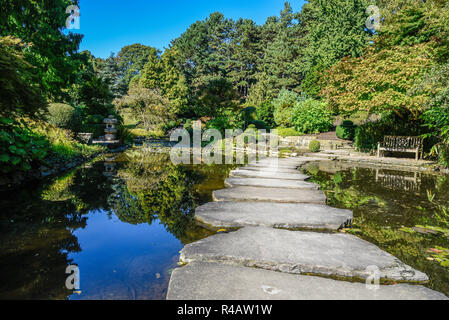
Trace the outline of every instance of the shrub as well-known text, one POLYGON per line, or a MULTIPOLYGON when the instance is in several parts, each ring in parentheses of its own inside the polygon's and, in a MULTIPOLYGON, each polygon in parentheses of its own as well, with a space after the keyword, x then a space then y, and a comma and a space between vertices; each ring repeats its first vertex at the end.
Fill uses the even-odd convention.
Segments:
POLYGON ((320 142, 315 140, 314 140, 310 142, 309 146, 309 150, 312 152, 319 152, 321 147, 320 142))
POLYGON ((282 137, 293 136, 301 136, 302 134, 298 132, 293 128, 287 128, 279 127, 275 129, 278 130, 278 135, 282 137))
POLYGON ((53 103, 49 105, 48 110, 47 121, 51 124, 63 129, 72 130, 70 131, 78 132, 81 127, 81 118, 79 114, 74 107, 66 104, 57 103, 53 103))
POLYGON ((301 102, 296 103, 293 111, 292 120, 296 131, 304 133, 316 133, 330 131, 333 127, 333 118, 331 112, 327 108, 327 104, 313 99, 308 99, 301 102))
POLYGON ((278 97, 273 101, 274 111, 274 120, 278 126, 286 127, 290 127, 292 123, 292 115, 293 109, 295 105, 299 100, 299 95, 295 92, 284 89, 280 91, 278 97))
POLYGON ((274 114, 275 109, 273 103, 270 101, 265 101, 257 107, 257 118, 260 120, 265 122, 267 126, 271 128, 275 127, 274 114))
POLYGON ((353 140, 356 126, 354 125, 352 121, 346 120, 340 125, 336 127, 336 134, 338 138, 346 140, 353 140))
POLYGON ((230 129, 231 125, 230 127, 229 121, 227 117, 221 116, 223 117, 218 117, 207 122, 206 128, 209 129, 216 129, 221 132, 222 132, 223 134, 226 129, 230 129))
POLYGON ((48 143, 43 138, 31 131, 23 120, 18 123, 8 118, 0 118, 0 172, 4 173, 4 174, 16 171, 27 171, 31 169, 34 163, 37 163, 46 157, 48 148, 48 143))
POLYGON ((255 120, 251 121, 250 125, 256 127, 254 128, 260 129, 269 130, 270 128, 264 121, 258 120, 255 120))
POLYGON ((425 133, 421 122, 406 118, 400 118, 394 114, 384 114, 380 120, 363 124, 355 129, 354 140, 354 145, 359 151, 368 152, 377 149, 377 143, 383 141, 384 136, 388 135, 409 136, 417 136, 425 133))

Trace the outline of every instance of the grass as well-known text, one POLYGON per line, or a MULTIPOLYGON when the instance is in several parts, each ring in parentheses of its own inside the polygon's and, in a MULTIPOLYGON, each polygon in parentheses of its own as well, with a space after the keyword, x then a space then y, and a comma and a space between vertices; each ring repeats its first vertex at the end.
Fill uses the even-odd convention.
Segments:
POLYGON ((68 160, 79 157, 89 157, 104 150, 104 147, 96 145, 89 145, 83 144, 77 141, 72 137, 72 133, 69 131, 61 129, 44 122, 30 122, 29 124, 32 131, 44 137, 49 143, 50 158, 52 155, 60 158, 68 160))

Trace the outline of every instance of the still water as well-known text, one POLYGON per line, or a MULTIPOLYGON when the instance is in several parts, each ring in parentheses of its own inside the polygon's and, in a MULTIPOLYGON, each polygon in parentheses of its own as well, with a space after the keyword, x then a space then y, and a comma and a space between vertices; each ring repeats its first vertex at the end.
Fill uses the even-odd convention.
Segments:
POLYGON ((378 168, 366 167, 349 163, 334 161, 310 163, 305 167, 305 172, 312 176, 312 180, 318 183, 327 196, 327 204, 331 206, 354 210, 354 228, 345 231, 355 235, 377 245, 418 270, 426 273, 430 279, 428 286, 449 296, 449 175, 427 174, 418 172, 387 170, 378 168))
POLYGON ((0 288, 0 298, 17 299, 165 299, 171 270, 177 266, 180 251, 184 245, 213 234, 214 230, 206 230, 196 225, 192 219, 194 208, 211 200, 212 191, 224 187, 223 181, 233 167, 224 165, 180 166, 172 165, 167 154, 131 152, 88 164, 65 175, 44 183, 29 185, 20 190, 0 193, 0 204, 2 209, 0 243, 0 273, 2 277, 0 288), (65 270, 68 265, 78 265, 80 273, 80 289, 75 293, 65 287, 66 277, 65 270))
MULTIPOLYGON (((211 200, 212 191, 224 187, 224 180, 234 167, 223 165, 177 166, 170 163, 169 155, 132 150, 122 154, 95 161, 57 178, 41 183, 31 184, 13 192, 0 192, 0 205, 2 212, 0 219, 0 299, 165 299, 171 271, 178 266, 179 252, 184 245, 216 233, 198 226, 192 219, 195 207, 211 200), (66 268, 70 265, 78 265, 80 273, 80 290, 74 292, 66 288, 66 268)), ((353 228, 344 231, 368 240, 415 268, 426 273, 431 280, 428 286, 449 296, 449 200, 449 176, 358 167, 344 162, 318 162, 309 164, 304 169, 326 193, 329 205, 353 210, 355 219, 353 228)))

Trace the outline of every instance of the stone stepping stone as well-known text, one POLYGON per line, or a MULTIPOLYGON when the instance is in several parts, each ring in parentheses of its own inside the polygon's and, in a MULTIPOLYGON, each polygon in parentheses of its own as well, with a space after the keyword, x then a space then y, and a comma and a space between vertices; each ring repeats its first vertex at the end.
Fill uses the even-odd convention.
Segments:
POLYGON ((344 234, 331 234, 312 232, 292 231, 262 227, 245 227, 235 232, 215 235, 188 245, 181 252, 180 260, 187 263, 195 261, 208 262, 218 262, 237 265, 254 267, 294 274, 308 273, 317 275, 338 276, 358 279, 363 281, 374 274, 371 268, 377 268, 381 278, 396 281, 426 282, 429 278, 425 274, 412 268, 376 246, 355 236, 344 234))
POLYGON ((260 226, 280 228, 285 228, 324 229, 335 230, 350 225, 354 216, 351 211, 329 207, 324 205, 303 204, 289 203, 255 202, 211 202, 196 208, 195 219, 203 223, 214 227, 223 228, 236 228, 248 226, 260 226))
POLYGON ((285 173, 270 171, 258 171, 239 169, 241 170, 235 170, 231 171, 230 176, 233 177, 257 178, 272 179, 294 180, 303 181, 311 177, 302 174, 297 171, 292 173, 285 173))
POLYGON ((302 164, 288 164, 276 163, 251 163, 247 164, 247 167, 257 167, 265 169, 268 168, 273 168, 290 169, 295 170, 302 164))
POLYGON ((267 188, 243 186, 235 187, 213 191, 213 199, 216 201, 263 201, 268 202, 291 203, 303 203, 326 204, 326 196, 322 191, 318 190, 297 189, 275 188, 267 188))
POLYGON ((200 263, 195 262, 183 267, 175 269, 172 273, 167 294, 167 300, 448 300, 448 298, 443 294, 420 285, 401 284, 395 285, 382 285, 376 290, 363 283, 354 283, 329 279, 320 277, 296 275, 246 267, 204 262, 200 263))
POLYGON ((318 185, 314 183, 302 181, 287 180, 275 179, 253 178, 231 177, 225 180, 225 185, 229 187, 240 186, 266 187, 273 188, 301 189, 318 190, 318 185))
POLYGON ((287 173, 301 173, 296 169, 283 168, 275 167, 258 167, 244 166, 246 167, 242 167, 235 169, 238 170, 254 171, 261 172, 268 172, 287 173))

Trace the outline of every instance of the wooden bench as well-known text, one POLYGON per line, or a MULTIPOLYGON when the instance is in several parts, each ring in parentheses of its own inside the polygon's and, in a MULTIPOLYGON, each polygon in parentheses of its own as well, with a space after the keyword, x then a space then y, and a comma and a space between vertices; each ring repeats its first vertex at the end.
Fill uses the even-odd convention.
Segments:
POLYGON ((422 155, 423 149, 422 150, 423 142, 423 138, 419 137, 407 136, 385 136, 383 142, 378 144, 378 152, 377 156, 380 157, 382 152, 388 151, 393 152, 406 152, 415 153, 416 155, 415 159, 419 161, 420 155, 422 159, 422 155))

